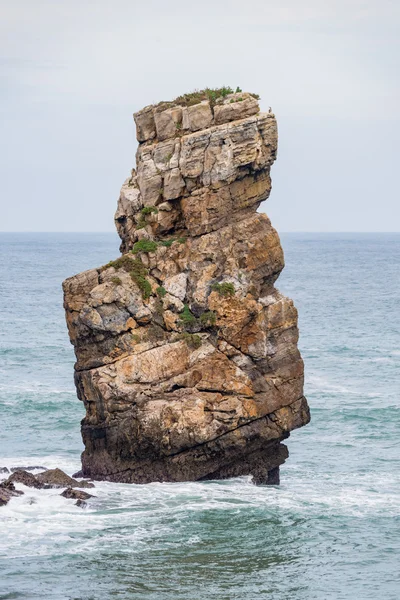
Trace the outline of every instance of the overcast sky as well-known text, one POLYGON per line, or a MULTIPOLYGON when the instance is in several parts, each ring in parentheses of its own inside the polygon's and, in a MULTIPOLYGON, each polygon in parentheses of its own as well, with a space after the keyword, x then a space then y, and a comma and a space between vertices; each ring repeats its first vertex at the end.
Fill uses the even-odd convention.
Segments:
POLYGON ((196 88, 228 85, 261 94, 261 109, 273 108, 279 125, 279 154, 272 171, 273 191, 263 207, 279 231, 400 231, 400 205, 398 195, 400 128, 399 124, 400 0, 204 0, 194 2, 183 0, 0 0, 0 231, 111 231, 119 188, 133 166, 136 147, 132 113, 150 103, 169 99, 196 88))

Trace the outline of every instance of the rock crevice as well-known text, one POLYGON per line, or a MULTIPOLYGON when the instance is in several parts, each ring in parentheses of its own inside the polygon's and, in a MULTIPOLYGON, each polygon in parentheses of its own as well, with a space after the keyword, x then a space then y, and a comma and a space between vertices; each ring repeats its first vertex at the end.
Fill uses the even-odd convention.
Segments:
POLYGON ((135 168, 122 187, 114 222, 121 238, 121 256, 102 267, 73 276, 64 282, 64 303, 70 338, 76 353, 75 381, 79 398, 85 403, 86 415, 81 425, 85 450, 82 457, 83 475, 98 479, 133 482, 198 480, 252 474, 256 483, 277 483, 279 466, 288 457, 283 441, 290 431, 309 422, 309 410, 303 394, 303 363, 298 350, 297 312, 292 302, 273 286, 284 265, 281 243, 267 216, 256 211, 271 192, 270 169, 277 155, 277 129, 274 114, 260 112, 257 99, 246 93, 226 94, 215 102, 204 99, 188 107, 173 102, 147 107, 134 115, 139 143, 135 168))

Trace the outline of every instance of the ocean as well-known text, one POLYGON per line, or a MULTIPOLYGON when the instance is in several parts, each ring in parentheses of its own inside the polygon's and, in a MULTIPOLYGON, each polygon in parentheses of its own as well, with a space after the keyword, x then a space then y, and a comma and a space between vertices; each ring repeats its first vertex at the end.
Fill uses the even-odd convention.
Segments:
MULTIPOLYGON (((307 427, 293 432, 288 442, 290 457, 281 470, 280 487, 254 487, 248 478, 196 483, 131 485, 96 482, 95 497, 84 510, 58 495, 60 490, 39 491, 25 487, 25 494, 0 509, 0 599, 91 600, 128 599, 165 600, 253 600, 261 598, 276 600, 398 600, 400 596, 400 451, 399 440, 400 372, 400 234, 282 234, 286 266, 276 286, 294 300, 299 311, 300 347, 305 363, 305 389, 313 419, 307 427)), ((82 404, 77 400, 73 383, 74 356, 65 325, 61 286, 63 278, 102 264, 119 255, 116 234, 4 234, 0 236, 0 466, 40 465, 61 468, 71 475, 80 468, 82 404)))

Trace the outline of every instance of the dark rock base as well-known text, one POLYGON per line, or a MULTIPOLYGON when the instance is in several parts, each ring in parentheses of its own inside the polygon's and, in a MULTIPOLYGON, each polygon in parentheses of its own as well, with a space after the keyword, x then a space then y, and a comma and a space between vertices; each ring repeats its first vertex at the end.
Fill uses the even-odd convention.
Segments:
POLYGON ((83 473, 85 477, 89 477, 95 480, 105 480, 114 482, 144 484, 154 482, 174 482, 220 480, 251 475, 253 483, 257 485, 279 485, 279 466, 283 464, 288 457, 288 448, 280 442, 274 442, 259 448, 255 448, 251 452, 238 456, 240 449, 236 448, 225 449, 224 456, 221 452, 221 448, 212 448, 209 444, 197 447, 174 456, 166 457, 162 460, 123 461, 112 458, 104 449, 91 455, 86 451, 82 454, 83 473))

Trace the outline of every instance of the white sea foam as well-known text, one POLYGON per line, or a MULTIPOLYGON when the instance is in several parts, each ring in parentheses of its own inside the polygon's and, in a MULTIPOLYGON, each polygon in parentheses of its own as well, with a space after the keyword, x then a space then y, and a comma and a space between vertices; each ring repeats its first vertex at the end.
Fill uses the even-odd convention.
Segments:
MULTIPOLYGON (((13 498, 0 514, 2 535, 8 556, 27 556, 52 554, 61 543, 65 553, 75 552, 76 535, 85 538, 80 541, 80 552, 92 551, 99 542, 99 536, 106 535, 108 544, 130 548, 132 552, 138 552, 142 546, 169 534, 177 520, 181 523, 191 519, 193 514, 203 514, 208 511, 227 511, 231 514, 251 514, 255 509, 266 516, 274 514, 289 518, 322 514, 334 516, 370 518, 380 514, 396 516, 400 510, 400 499, 399 494, 380 491, 386 482, 377 480, 372 476, 359 477, 355 481, 349 476, 343 476, 340 484, 332 474, 318 480, 311 474, 304 473, 301 469, 290 469, 281 487, 257 487, 251 484, 249 477, 220 482, 165 484, 134 485, 105 482, 96 482, 96 487, 91 492, 97 497, 88 501, 88 507, 84 510, 75 506, 74 501, 61 497, 59 489, 39 490, 18 486, 26 492, 22 497, 13 498)), ((61 466, 71 474, 73 464, 51 457, 40 460, 47 467, 61 466)), ((189 545, 196 543, 197 537, 192 537, 185 542, 189 545)), ((33 462, 25 457, 21 463, 33 462)), ((10 459, 10 465, 19 461, 10 459)))

